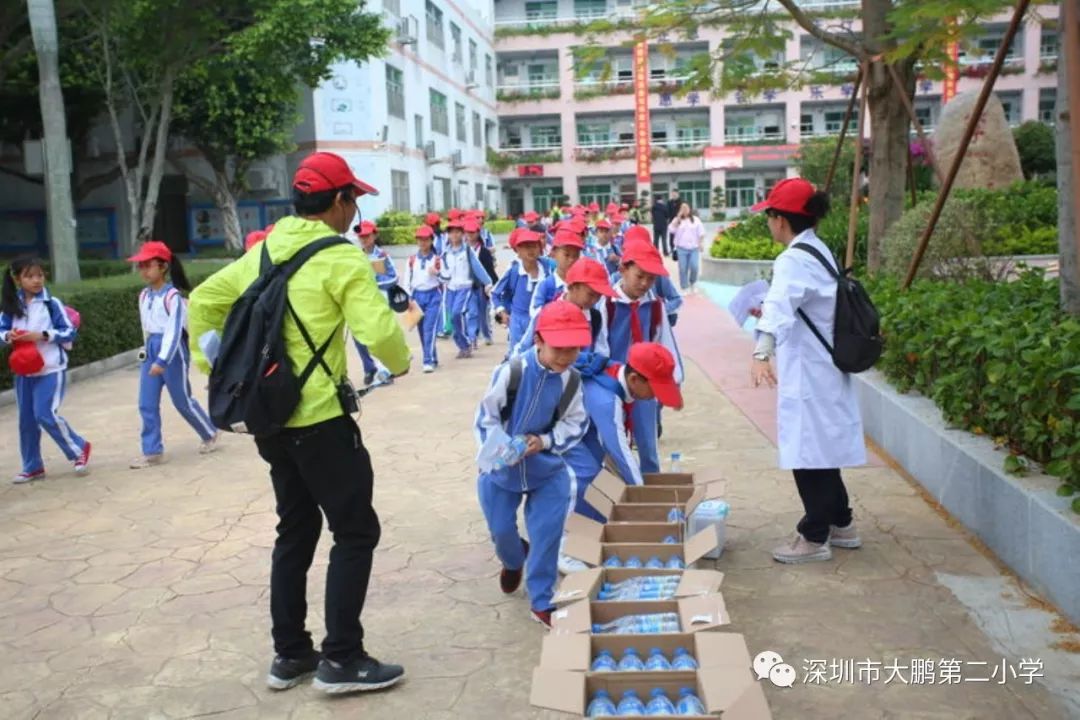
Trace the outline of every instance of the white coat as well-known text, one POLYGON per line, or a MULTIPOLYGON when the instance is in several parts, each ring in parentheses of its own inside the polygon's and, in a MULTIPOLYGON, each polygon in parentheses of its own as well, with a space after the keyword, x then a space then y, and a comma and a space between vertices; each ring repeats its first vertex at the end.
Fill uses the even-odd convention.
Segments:
POLYGON ((836 368, 829 353, 795 311, 802 309, 827 340, 833 336, 837 282, 814 256, 793 246, 801 242, 814 246, 829 259, 832 253, 811 229, 798 235, 774 262, 772 283, 765 299, 757 329, 775 336, 778 385, 778 428, 779 462, 781 469, 831 469, 866 464, 866 453, 862 422, 852 377, 836 368))

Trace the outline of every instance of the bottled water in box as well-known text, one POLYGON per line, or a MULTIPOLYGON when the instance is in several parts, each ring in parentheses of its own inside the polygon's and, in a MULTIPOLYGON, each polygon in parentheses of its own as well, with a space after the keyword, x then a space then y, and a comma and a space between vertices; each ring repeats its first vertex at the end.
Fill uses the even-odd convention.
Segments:
POLYGON ((706 528, 711 527, 715 528, 717 535, 717 547, 704 556, 714 560, 721 556, 726 537, 726 519, 729 513, 729 506, 726 501, 715 499, 701 502, 694 510, 687 521, 687 534, 692 536, 706 528))

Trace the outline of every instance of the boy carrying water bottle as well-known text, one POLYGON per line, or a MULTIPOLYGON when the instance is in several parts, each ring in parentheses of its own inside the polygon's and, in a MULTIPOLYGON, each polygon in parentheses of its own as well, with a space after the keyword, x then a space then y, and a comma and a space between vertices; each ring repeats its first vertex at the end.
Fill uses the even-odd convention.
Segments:
POLYGON ((520 585, 524 571, 533 619, 550 627, 559 543, 571 491, 570 477, 562 455, 582 440, 589 422, 583 404, 580 379, 573 367, 581 348, 592 343, 590 324, 577 306, 565 301, 556 301, 543 307, 536 321, 535 348, 499 366, 477 412, 475 427, 480 449, 478 495, 502 569, 499 580, 503 593, 513 594, 520 585), (499 451, 495 465, 485 468, 489 435, 524 440, 524 448, 520 458, 499 451), (523 498, 525 503, 525 521, 531 545, 519 536, 516 517, 523 498))

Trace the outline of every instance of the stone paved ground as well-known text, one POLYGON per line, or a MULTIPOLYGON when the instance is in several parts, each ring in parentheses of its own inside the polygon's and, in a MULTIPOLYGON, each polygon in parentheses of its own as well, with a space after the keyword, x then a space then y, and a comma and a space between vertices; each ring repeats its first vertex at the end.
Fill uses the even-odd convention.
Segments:
MULTIPOLYGON (((266 470, 246 438, 226 437, 221 452, 205 458, 195 455, 196 439, 170 410, 165 413, 170 462, 156 469, 133 473, 124 468, 137 449, 136 372, 124 370, 74 386, 63 412, 96 446, 92 474, 76 479, 48 445, 51 478, 28 486, 0 486, 0 718, 354 718, 427 720, 564 717, 528 707, 529 677, 539 655, 541 628, 528 619, 525 599, 498 592, 495 563, 474 494, 472 411, 499 352, 490 347, 472 361, 446 360, 437 375, 412 375, 367 401, 362 425, 377 470, 376 501, 384 529, 364 618, 369 649, 379 657, 407 665, 408 683, 386 694, 329 700, 306 687, 275 695, 261 685, 269 658, 267 578, 275 518, 266 470)), ((701 371, 710 360, 690 353, 687 411, 667 416, 664 448, 682 450, 690 467, 722 463, 731 470, 729 548, 720 562, 734 630, 746 633, 751 650, 776 649, 798 666, 802 658, 956 658, 991 661, 999 656, 936 573, 997 578, 996 567, 928 507, 908 483, 888 468, 857 470, 848 474, 867 546, 827 564, 793 568, 776 566, 765 552, 795 523, 798 505, 791 480, 774 468, 774 449, 701 371)), ((1062 707, 1042 686, 965 684, 920 688, 877 684, 767 690, 776 718, 1064 718, 1062 707)), ((0 466, 6 474, 17 470, 15 409, 0 407, 0 466)), ((311 627, 319 628, 327 545, 322 545, 310 578, 311 627)), ((707 322, 679 328, 685 334, 708 332, 707 322)))

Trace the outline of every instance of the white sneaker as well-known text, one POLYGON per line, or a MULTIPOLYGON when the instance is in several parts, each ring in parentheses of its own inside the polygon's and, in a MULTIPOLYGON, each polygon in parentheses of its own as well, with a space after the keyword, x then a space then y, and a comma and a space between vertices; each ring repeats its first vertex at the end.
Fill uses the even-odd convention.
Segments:
POLYGON ((423 364, 423 373, 432 373, 436 370, 435 365, 431 364, 423 364))
POLYGON ((830 526, 829 546, 847 549, 856 549, 861 547, 862 543, 857 531, 854 520, 845 527, 830 526))
POLYGON ((583 562, 564 554, 560 553, 558 559, 558 569, 561 574, 567 575, 587 570, 588 566, 583 562))
POLYGON ((131 461, 129 465, 129 469, 143 469, 159 465, 164 461, 162 455, 143 455, 131 461))
POLYGON ((811 562, 827 561, 832 559, 832 554, 828 542, 820 544, 810 542, 797 532, 792 540, 779 546, 773 550, 773 557, 776 561, 787 564, 799 564, 811 562))
POLYGON ((213 437, 208 440, 203 442, 199 447, 199 454, 206 455, 215 452, 218 448, 217 444, 221 433, 216 433, 213 437))

